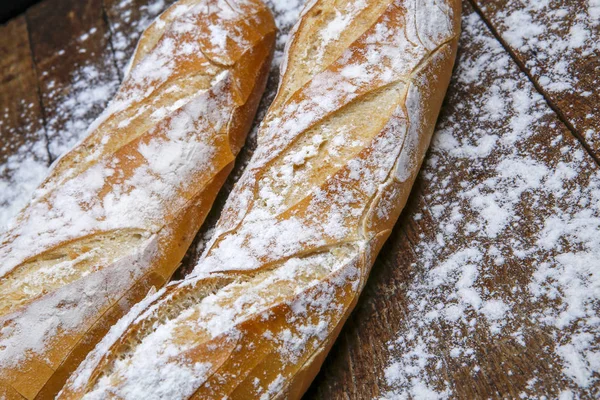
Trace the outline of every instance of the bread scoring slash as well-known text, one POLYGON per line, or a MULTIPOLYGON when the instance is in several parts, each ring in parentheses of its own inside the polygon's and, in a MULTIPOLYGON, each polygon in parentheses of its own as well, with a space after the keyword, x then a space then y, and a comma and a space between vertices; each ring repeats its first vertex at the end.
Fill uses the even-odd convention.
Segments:
POLYGON ((229 172, 249 130, 265 86, 273 51, 276 28, 270 11, 260 0, 181 0, 168 9, 143 33, 126 76, 115 97, 105 111, 91 126, 85 139, 56 163, 49 176, 36 191, 33 199, 20 213, 0 241, 0 398, 52 398, 60 390, 68 376, 114 323, 154 287, 162 288, 177 267, 204 219, 229 172))
POLYGON ((305 392, 358 298, 374 260, 402 210, 426 152, 452 71, 460 28, 460 1, 454 0, 335 1, 317 0, 308 3, 291 35, 284 60, 279 91, 259 131, 257 151, 230 196, 213 237, 191 276, 145 299, 121 320, 82 364, 61 393, 61 399, 141 398, 198 399, 298 399, 305 392))

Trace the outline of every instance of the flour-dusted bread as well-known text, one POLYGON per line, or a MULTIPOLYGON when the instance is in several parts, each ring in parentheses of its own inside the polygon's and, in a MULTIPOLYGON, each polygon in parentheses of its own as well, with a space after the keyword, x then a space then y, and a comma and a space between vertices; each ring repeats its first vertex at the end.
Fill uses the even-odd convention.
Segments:
POLYGON ((362 290, 374 260, 402 210, 428 146, 453 68, 459 32, 461 2, 454 0, 349 1, 321 0, 309 2, 290 38, 279 92, 260 129, 258 150, 230 196, 214 236, 191 276, 149 297, 122 319, 81 365, 60 394, 63 399, 145 398, 163 399, 298 399, 306 391, 362 290))
POLYGON ((182 0, 163 13, 143 34, 124 82, 110 105, 90 129, 86 138, 58 162, 31 202, 18 216, 10 229, 0 239, 0 398, 50 398, 58 392, 69 375, 112 325, 153 287, 162 287, 177 267, 210 208, 216 195, 232 167, 235 157, 245 140, 266 83, 276 30, 270 10, 258 0, 182 0))

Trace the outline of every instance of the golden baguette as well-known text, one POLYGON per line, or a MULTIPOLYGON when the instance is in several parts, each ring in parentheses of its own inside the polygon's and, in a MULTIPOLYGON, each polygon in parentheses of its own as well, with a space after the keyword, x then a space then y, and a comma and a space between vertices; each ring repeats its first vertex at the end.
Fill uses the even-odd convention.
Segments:
POLYGON ((0 239, 0 398, 51 398, 60 390, 68 376, 111 326, 152 288, 164 286, 177 267, 204 219, 229 172, 249 130, 267 79, 276 31, 271 11, 259 0, 181 0, 165 11, 142 35, 127 75, 107 110, 94 122, 85 139, 57 163, 30 203, 18 216, 10 229, 0 239))
POLYGON ((58 397, 64 399, 148 398, 155 399, 243 399, 299 399, 310 384, 364 286, 374 260, 404 206, 427 149, 451 74, 459 36, 460 2, 456 0, 335 1, 321 0, 309 2, 290 37, 279 92, 261 127, 257 151, 230 196, 213 237, 191 276, 145 299, 121 320, 80 366, 58 397))

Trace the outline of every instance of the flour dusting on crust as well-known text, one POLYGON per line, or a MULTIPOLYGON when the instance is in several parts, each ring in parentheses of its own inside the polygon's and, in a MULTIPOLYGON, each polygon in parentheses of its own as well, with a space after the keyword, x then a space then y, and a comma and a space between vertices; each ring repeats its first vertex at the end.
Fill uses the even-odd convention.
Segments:
MULTIPOLYGON (((135 61, 117 93, 102 115, 93 122, 78 145, 55 163, 48 176, 8 230, 0 236, 0 325, 0 369, 3 375, 42 362, 55 370, 77 343, 103 315, 117 307, 127 310, 129 296, 150 278, 161 285, 177 265, 176 255, 200 223, 219 178, 234 159, 238 150, 233 144, 246 134, 243 129, 230 129, 230 124, 246 124, 250 109, 240 116, 238 111, 246 106, 259 86, 260 75, 256 73, 255 82, 244 83, 247 65, 263 66, 269 55, 268 40, 275 27, 262 3, 242 0, 233 7, 223 0, 188 0, 166 11, 163 23, 154 23, 144 37, 145 48, 138 49, 135 61), (229 32, 225 42, 213 35, 214 31, 229 32)), ((196 366, 191 370, 199 372, 203 366, 196 366)))
MULTIPOLYGON (((289 45, 280 92, 258 132, 258 147, 231 195, 201 259, 189 277, 171 284, 159 297, 153 297, 116 325, 82 365, 64 389, 93 398, 94 394, 110 392, 118 396, 148 391, 148 383, 134 371, 146 369, 157 371, 191 367, 196 362, 211 366, 196 385, 195 397, 217 397, 270 398, 286 395, 294 378, 322 352, 351 309, 363 286, 374 258, 400 212, 403 194, 408 192, 427 147, 442 98, 431 88, 448 85, 458 32, 452 9, 432 1, 417 2, 397 0, 366 7, 362 0, 356 0, 349 8, 353 23, 363 22, 365 26, 357 38, 344 34, 344 27, 334 36, 330 31, 338 24, 339 12, 334 2, 309 2, 303 18, 323 16, 328 20, 319 24, 317 30, 297 24, 292 40, 307 34, 327 38, 302 62, 290 55, 300 49, 289 45), (311 69, 302 85, 289 92, 287 74, 299 73, 309 63, 311 69), (329 43, 337 39, 340 52, 329 43), (363 117, 368 113, 374 116, 369 121, 363 117)), ((160 386, 174 399, 187 398, 168 377, 160 386)))
MULTIPOLYGON (((0 232, 9 226, 10 221, 29 201, 34 190, 43 180, 48 173, 50 158, 55 159, 69 150, 84 137, 90 124, 108 103, 115 93, 119 84, 117 71, 110 69, 113 64, 111 48, 106 48, 105 52, 107 58, 100 63, 108 67, 108 71, 101 72, 97 65, 84 65, 73 68, 68 92, 52 80, 45 83, 47 90, 44 97, 54 105, 55 111, 51 114, 57 116, 47 121, 48 133, 43 130, 35 131, 35 137, 44 138, 47 134, 51 143, 42 140, 32 143, 26 143, 14 152, 5 163, 0 166, 0 232)), ((163 11, 166 4, 164 0, 150 0, 146 6, 137 11, 139 18, 129 24, 126 37, 118 25, 110 27, 112 32, 111 42, 116 52, 117 61, 122 69, 121 76, 125 75, 124 70, 133 49, 131 44, 137 42, 140 34, 159 13, 163 11)), ((100 33, 95 26, 68 45, 76 46, 68 51, 82 51, 87 41, 94 39, 100 33)), ((121 16, 125 22, 132 12, 130 8, 132 0, 122 0, 115 7, 122 12, 121 16)), ((67 50, 59 50, 55 56, 54 62, 60 63, 67 50)))

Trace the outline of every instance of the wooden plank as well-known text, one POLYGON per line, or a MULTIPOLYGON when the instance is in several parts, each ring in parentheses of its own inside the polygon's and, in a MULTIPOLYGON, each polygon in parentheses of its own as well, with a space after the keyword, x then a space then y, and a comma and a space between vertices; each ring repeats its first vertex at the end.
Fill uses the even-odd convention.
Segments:
POLYGON ((114 50, 117 63, 120 70, 123 72, 134 51, 141 33, 159 14, 176 0, 104 0, 104 8, 112 35, 111 39, 114 50))
POLYGON ((34 189, 43 177, 49 161, 43 127, 42 116, 38 95, 36 75, 31 56, 30 47, 25 18, 19 17, 0 27, 0 88, 0 228, 23 206, 28 193, 34 189))
POLYGON ((54 159, 73 146, 85 133, 89 124, 104 108, 116 90, 119 82, 119 77, 110 43, 110 34, 103 15, 102 0, 46 0, 32 8, 26 13, 32 45, 32 51, 37 70, 43 107, 46 118, 46 130, 48 135, 50 153, 54 159))
POLYGON ((429 154, 405 211, 377 261, 361 299, 305 399, 430 398, 512 398, 525 397, 598 398, 600 383, 599 366, 600 328, 598 320, 600 277, 600 208, 600 169, 543 99, 471 7, 465 5, 458 63, 429 154))
POLYGON ((577 0, 573 1, 554 0, 541 2, 522 0, 474 0, 486 18, 507 45, 530 76, 575 132, 588 144, 596 159, 600 161, 600 90, 600 3, 596 1, 577 0))

